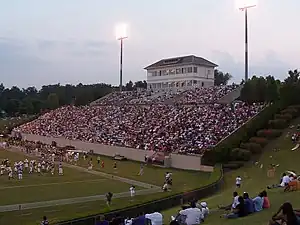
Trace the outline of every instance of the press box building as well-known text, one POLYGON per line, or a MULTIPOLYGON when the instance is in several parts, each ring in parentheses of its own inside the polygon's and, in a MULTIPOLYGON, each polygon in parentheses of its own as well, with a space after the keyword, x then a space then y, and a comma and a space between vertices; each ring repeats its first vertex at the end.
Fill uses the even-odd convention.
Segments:
POLYGON ((188 89, 194 87, 209 87, 214 85, 214 70, 217 65, 203 58, 192 55, 180 57, 173 58, 163 59, 144 68, 147 70, 147 84, 148 89, 156 90, 173 89, 188 89))

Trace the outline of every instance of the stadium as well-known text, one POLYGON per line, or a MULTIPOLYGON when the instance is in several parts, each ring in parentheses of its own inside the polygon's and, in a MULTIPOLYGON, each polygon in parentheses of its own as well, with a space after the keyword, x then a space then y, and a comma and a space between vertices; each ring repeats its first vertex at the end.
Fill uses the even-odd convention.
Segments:
MULTIPOLYGON (((227 85, 160 90, 138 89, 131 91, 113 92, 84 106, 66 105, 17 122, 6 121, 6 128, 11 125, 9 137, 2 135, 1 164, 1 224, 7 224, 11 221, 21 221, 25 224, 34 224, 44 216, 54 224, 98 224, 106 220, 112 223, 129 218, 133 225, 141 215, 164 215, 163 223, 169 223, 172 216, 176 216, 176 208, 181 205, 186 205, 197 200, 204 202, 211 208, 211 214, 220 213, 215 207, 230 202, 230 192, 234 191, 235 175, 245 191, 266 189, 267 184, 276 183, 275 172, 267 166, 275 164, 279 169, 296 171, 280 160, 281 154, 290 157, 298 152, 299 144, 292 148, 299 138, 297 132, 299 119, 300 107, 294 104, 288 104, 284 107, 282 102, 276 99, 271 103, 264 101, 250 103, 247 98, 252 97, 244 93, 246 88, 255 88, 256 76, 242 85, 227 85), (264 180, 263 185, 255 185, 251 179, 264 180), (291 146, 288 154, 277 150, 291 146), (271 175, 266 177, 261 174, 266 168, 271 175), (266 157, 270 150, 262 150, 272 148, 272 156, 266 157), (286 131, 288 123, 295 124, 286 131)), ((215 215, 209 215, 207 221, 214 221, 215 215)), ((272 91, 267 88, 266 94, 272 91)))
MULTIPOLYGON (((237 1, 239 10, 243 11, 245 26, 245 62, 241 64, 236 59, 240 57, 236 37, 240 36, 235 17, 227 7, 232 7, 230 1, 212 5, 207 1, 160 3, 158 8, 153 2, 117 3, 119 8, 115 8, 116 3, 95 1, 88 4, 77 1, 56 3, 33 1, 0 7, 5 23, 0 24, 0 69, 3 76, 0 83, 0 225, 20 224, 25 225, 190 225, 251 225, 255 224, 284 225, 300 225, 300 166, 299 162, 300 140, 300 71, 296 69, 286 72, 293 63, 282 65, 280 60, 274 60, 275 51, 267 54, 267 62, 260 63, 259 58, 266 49, 275 49, 287 60, 287 53, 295 52, 295 31, 285 43, 294 43, 292 47, 285 44, 281 36, 276 34, 273 27, 265 29, 271 17, 264 10, 257 10, 254 21, 261 15, 266 18, 259 18, 260 36, 273 40, 252 48, 254 60, 249 73, 248 56, 248 12, 258 4, 253 0, 237 1), (134 22, 135 37, 127 41, 127 24, 120 24, 116 30, 118 47, 114 47, 106 35, 111 19, 127 16, 134 22), (206 54, 209 59, 189 53, 206 54), (221 35, 233 30, 235 35, 221 35), (123 77, 123 60, 126 72, 123 77), (142 68, 146 75, 140 76, 142 68), (24 38, 17 36, 25 32, 24 38), (123 55, 124 48, 126 53, 124 62, 123 55)), ((288 16, 278 18, 274 12, 272 20, 276 25, 276 30, 285 31, 290 19, 295 7, 290 7, 288 16)), ((274 7, 266 1, 264 6, 274 7)))

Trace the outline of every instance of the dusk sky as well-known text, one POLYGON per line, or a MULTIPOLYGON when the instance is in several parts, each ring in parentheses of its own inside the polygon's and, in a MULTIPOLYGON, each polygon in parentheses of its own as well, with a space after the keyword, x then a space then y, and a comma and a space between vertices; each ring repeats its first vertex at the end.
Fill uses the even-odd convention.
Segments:
MULTIPOLYGON (((42 84, 67 83, 95 83, 102 82, 114 84, 118 84, 119 68, 119 43, 115 38, 115 25, 122 21, 129 24, 129 38, 125 41, 124 52, 124 82, 131 80, 135 81, 146 79, 146 72, 142 69, 148 65, 163 58, 173 57, 192 54, 203 57, 219 65, 220 70, 231 73, 235 82, 239 82, 244 77, 244 13, 235 8, 235 0, 113 0, 109 1, 99 0, 0 0, 0 81, 9 87, 14 85, 25 87, 34 85, 40 88, 42 84)), ((249 10, 249 58, 250 74, 263 75, 271 74, 280 79, 284 79, 289 69, 299 68, 300 62, 300 32, 299 28, 300 16, 300 0, 259 0, 258 7, 249 10)))

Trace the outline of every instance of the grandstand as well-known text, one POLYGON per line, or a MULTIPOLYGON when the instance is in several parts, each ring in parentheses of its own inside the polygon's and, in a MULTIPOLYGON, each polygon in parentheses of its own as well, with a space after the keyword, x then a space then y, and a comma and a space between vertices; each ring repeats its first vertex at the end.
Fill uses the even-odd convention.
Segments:
MULTIPOLYGON (((188 155, 193 154, 201 155, 212 147, 255 115, 262 109, 262 105, 248 105, 242 102, 236 102, 233 104, 218 104, 219 100, 229 95, 233 92, 240 89, 237 85, 230 85, 228 86, 217 86, 205 88, 198 88, 181 92, 149 92, 148 90, 131 92, 116 92, 108 95, 89 106, 76 107, 74 106, 66 106, 47 113, 32 122, 20 126, 17 130, 25 134, 31 134, 41 136, 63 138, 98 144, 130 148, 156 152, 176 153, 188 155)), ((231 97, 232 100, 236 99, 231 97)))

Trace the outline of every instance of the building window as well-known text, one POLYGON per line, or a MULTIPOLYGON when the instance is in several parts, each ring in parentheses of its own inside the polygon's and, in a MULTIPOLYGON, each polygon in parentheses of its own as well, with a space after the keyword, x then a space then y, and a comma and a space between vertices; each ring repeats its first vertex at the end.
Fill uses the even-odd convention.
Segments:
POLYGON ((197 80, 193 80, 193 83, 194 85, 197 84, 197 80))
POLYGON ((180 69, 176 69, 176 74, 180 74, 182 70, 180 69))
POLYGON ((202 81, 201 86, 204 87, 204 82, 203 83, 202 81))
POLYGON ((197 69, 199 69, 197 67, 193 67, 194 73, 197 73, 197 69))
POLYGON ((175 73, 175 69, 171 69, 170 71, 169 69, 169 74, 172 75, 176 74, 175 73))
POLYGON ((207 74, 210 75, 211 75, 211 70, 207 70, 207 74))
POLYGON ((187 73, 187 68, 182 68, 182 72, 183 74, 187 73))
POLYGON ((160 69, 159 74, 160 77, 162 75, 162 71, 160 69))
POLYGON ((187 86, 192 86, 192 81, 190 81, 192 80, 188 81, 187 86))
POLYGON ((187 70, 188 73, 192 73, 193 69, 192 71, 192 67, 188 67, 187 70))
POLYGON ((157 88, 161 88, 161 83, 157 83, 157 88))

